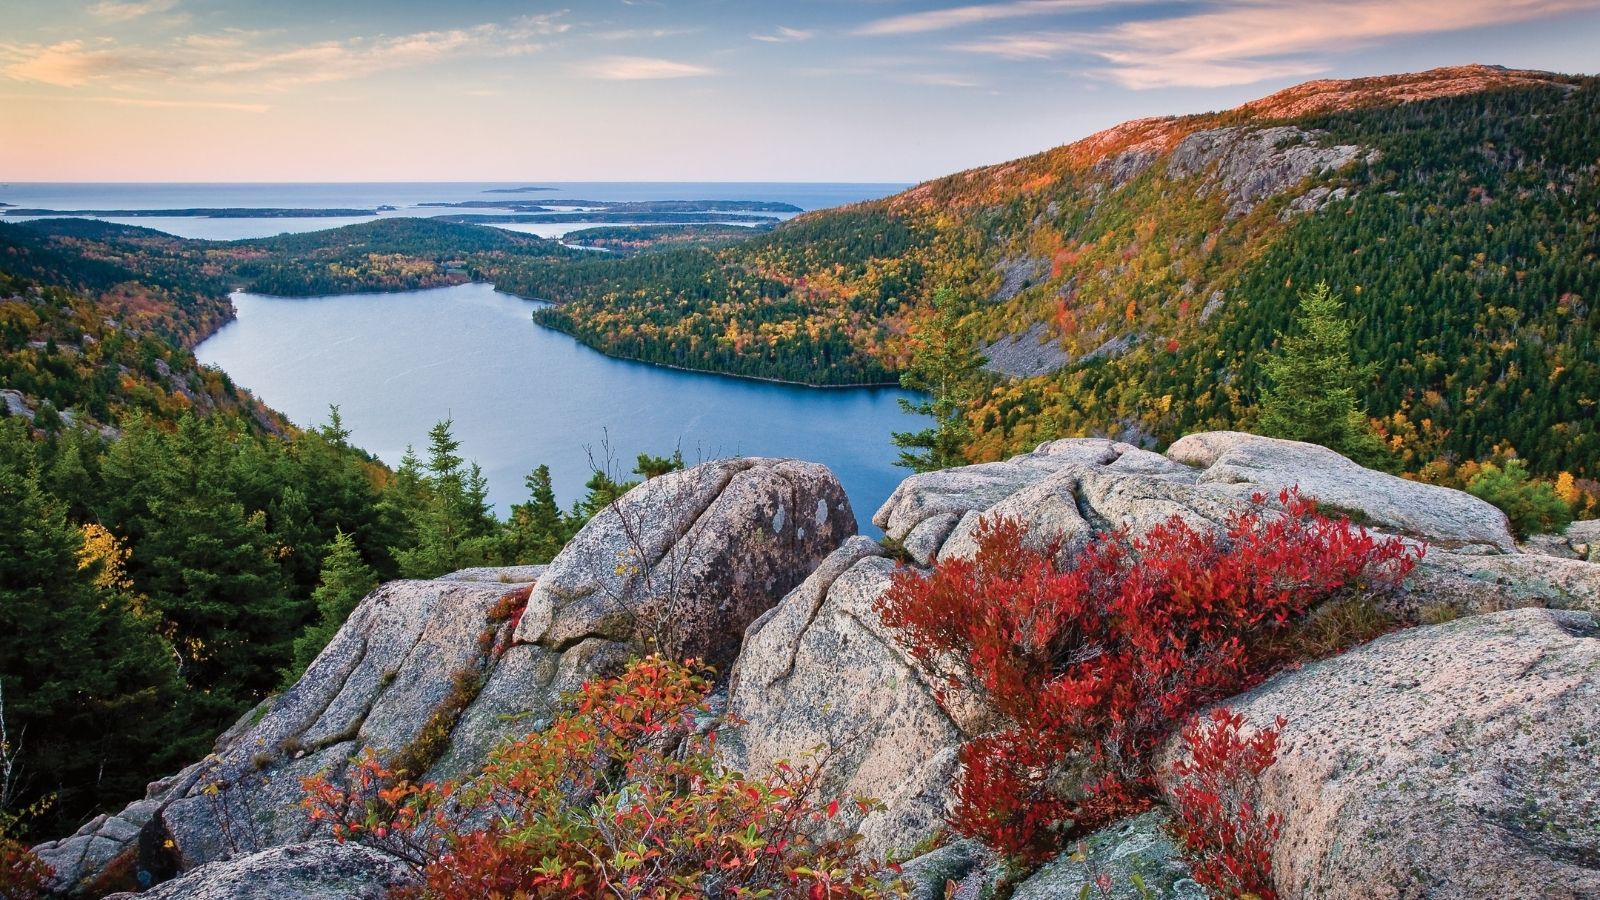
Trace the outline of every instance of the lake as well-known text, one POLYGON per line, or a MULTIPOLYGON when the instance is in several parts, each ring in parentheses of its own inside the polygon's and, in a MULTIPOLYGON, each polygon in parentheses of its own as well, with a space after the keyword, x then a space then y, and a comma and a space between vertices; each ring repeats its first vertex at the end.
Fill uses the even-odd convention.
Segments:
POLYGON ((479 463, 489 480, 490 498, 503 517, 511 504, 526 499, 523 477, 540 462, 549 465, 559 499, 566 506, 583 493, 591 450, 598 459, 607 440, 624 473, 641 451, 663 456, 680 447, 687 462, 738 455, 795 457, 827 464, 844 484, 864 533, 879 534, 867 520, 907 472, 892 465, 891 432, 922 428, 926 420, 902 413, 896 401, 908 392, 887 388, 817 389, 679 371, 610 358, 530 320, 537 303, 498 293, 488 284, 468 284, 431 290, 294 299, 239 293, 231 295, 239 316, 198 347, 195 354, 303 427, 326 423, 329 404, 337 404, 355 443, 396 466, 409 443, 425 454, 428 428, 450 417, 464 456, 479 463))

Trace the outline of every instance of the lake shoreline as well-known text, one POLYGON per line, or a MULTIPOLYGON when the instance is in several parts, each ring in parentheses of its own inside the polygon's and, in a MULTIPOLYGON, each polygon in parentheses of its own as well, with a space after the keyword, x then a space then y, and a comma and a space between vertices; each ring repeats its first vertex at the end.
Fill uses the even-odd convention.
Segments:
MULTIPOLYGON (((899 381, 844 384, 819 384, 801 381, 734 373, 669 364, 611 352, 587 343, 576 336, 533 319, 535 325, 566 336, 583 346, 612 359, 642 364, 680 372, 823 390, 882 389, 905 390, 899 381)), ((245 293, 282 300, 307 301, 354 295, 372 296, 386 294, 405 294, 417 291, 445 290, 465 284, 487 284, 497 293, 526 302, 556 306, 561 304, 545 298, 530 297, 496 287, 492 281, 467 279, 450 283, 404 290, 349 290, 342 294, 326 295, 277 295, 251 290, 243 286, 234 286, 228 296, 232 305, 232 293, 245 293)), ((214 329, 199 338, 198 343, 216 333, 214 329)), ((223 321, 218 328, 228 323, 223 321)))
POLYGON ((248 292, 232 293, 235 318, 196 347, 195 356, 304 429, 324 420, 329 403, 338 404, 354 443, 394 466, 437 420, 452 419, 466 455, 478 461, 489 481, 490 501, 503 512, 526 498, 520 487, 535 465, 548 464, 562 502, 582 498, 592 459, 584 448, 605 440, 629 463, 637 453, 699 452, 704 458, 750 456, 797 458, 827 464, 846 487, 863 533, 874 533, 868 517, 904 475, 893 466, 891 433, 917 430, 923 420, 901 410, 898 399, 917 400, 915 395, 890 385, 821 392, 799 385, 638 362, 604 354, 565 333, 533 322, 530 311, 544 301, 497 290, 485 281, 446 288, 327 295, 312 303, 248 292))

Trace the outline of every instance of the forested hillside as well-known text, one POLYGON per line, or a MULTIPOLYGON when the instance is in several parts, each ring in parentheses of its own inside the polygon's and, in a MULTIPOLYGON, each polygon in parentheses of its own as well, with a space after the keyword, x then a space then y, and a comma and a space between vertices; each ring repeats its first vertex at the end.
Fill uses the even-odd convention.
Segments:
POLYGON ((874 382, 899 373, 923 341, 934 290, 948 286, 966 305, 965 323, 990 355, 992 373, 971 405, 969 460, 994 459, 1052 437, 1101 433, 1157 446, 1193 429, 1250 426, 1260 397, 1259 357, 1289 323, 1300 291, 1326 279, 1356 321, 1354 354, 1374 371, 1363 400, 1404 465, 1413 468, 1441 456, 1473 460, 1513 446, 1539 471, 1600 475, 1594 399, 1600 394, 1600 270, 1599 79, 1464 66, 1407 76, 1310 83, 1224 113, 1136 121, 1043 154, 930 182, 889 199, 803 216, 741 246, 561 266, 535 265, 499 277, 503 287, 563 301, 539 318, 609 353, 696 368, 828 384, 874 382))

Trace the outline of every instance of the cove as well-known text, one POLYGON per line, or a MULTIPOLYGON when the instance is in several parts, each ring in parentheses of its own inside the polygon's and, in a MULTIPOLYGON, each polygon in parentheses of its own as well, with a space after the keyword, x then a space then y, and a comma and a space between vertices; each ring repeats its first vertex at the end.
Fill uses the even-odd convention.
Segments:
POLYGON ((824 463, 842 480, 864 534, 878 534, 867 520, 908 471, 895 467, 890 432, 922 428, 924 420, 901 412, 896 400, 913 394, 893 388, 811 388, 667 369, 605 356, 531 320, 530 312, 540 304, 497 292, 486 283, 425 290, 288 299, 240 292, 231 295, 238 317, 196 348, 196 356, 301 426, 326 423, 329 404, 338 405, 353 442, 396 466, 409 443, 425 454, 428 428, 450 417, 464 457, 479 463, 489 481, 490 499, 501 515, 526 498, 524 475, 541 463, 549 465, 558 497, 566 506, 582 494, 592 458, 602 461, 608 443, 618 471, 629 472, 638 453, 667 454, 680 447, 687 462, 742 455, 793 457, 824 463))

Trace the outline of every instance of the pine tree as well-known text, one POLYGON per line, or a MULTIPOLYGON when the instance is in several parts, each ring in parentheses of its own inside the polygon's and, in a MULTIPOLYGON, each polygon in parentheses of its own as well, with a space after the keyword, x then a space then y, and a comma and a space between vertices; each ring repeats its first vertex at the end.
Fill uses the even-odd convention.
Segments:
POLYGON ((56 801, 40 831, 72 827, 97 806, 119 804, 139 794, 141 785, 177 759, 199 749, 175 739, 180 687, 169 646, 135 615, 120 576, 105 570, 103 561, 84 551, 84 532, 65 518, 63 505, 41 488, 39 466, 24 422, 0 422, 0 683, 4 690, 6 726, 17 754, 12 783, 19 807, 53 794, 56 801))
POLYGON ((540 464, 524 479, 531 496, 527 503, 513 505, 510 519, 506 526, 505 555, 508 561, 515 564, 538 564, 550 562, 575 532, 570 519, 564 514, 557 503, 548 466, 540 464))
POLYGON ((935 315, 918 330, 921 345, 901 379, 901 385, 910 390, 926 392, 929 399, 916 402, 899 400, 905 412, 933 417, 933 426, 916 432, 895 432, 892 437, 894 445, 902 449, 896 465, 923 472, 966 464, 964 451, 972 436, 965 414, 975 395, 976 374, 985 359, 976 349, 972 330, 965 320, 967 310, 953 291, 942 287, 934 296, 935 315))
POLYGON ((402 576, 412 578, 431 578, 462 568, 489 564, 499 559, 498 524, 487 502, 486 482, 477 463, 463 469, 463 460, 457 453, 460 445, 451 432, 452 421, 446 418, 431 429, 429 457, 420 480, 421 505, 410 512, 415 536, 414 546, 395 549, 402 576))
POLYGON ((377 578, 372 569, 363 561, 351 536, 341 530, 336 533, 322 564, 320 582, 312 597, 318 611, 318 620, 310 626, 294 641, 294 660, 286 673, 285 684, 291 683, 299 677, 334 636, 358 604, 377 585, 377 578))
POLYGON ((176 648, 182 674, 196 708, 196 725, 222 726, 278 684, 278 671, 291 660, 293 638, 305 619, 310 601, 295 598, 280 562, 288 548, 270 528, 266 509, 247 506, 240 498, 239 450, 222 426, 185 417, 171 435, 148 422, 135 422, 111 448, 103 464, 107 492, 104 522, 130 546, 129 573, 176 648))
POLYGON ((1258 429, 1266 435, 1319 444, 1334 450, 1364 465, 1386 465, 1388 455, 1380 439, 1371 431, 1360 397, 1361 387, 1372 378, 1373 366, 1354 364, 1350 353, 1352 323, 1343 315, 1342 304, 1325 282, 1319 282, 1311 291, 1303 292, 1291 334, 1279 334, 1279 349, 1261 365, 1268 386, 1263 389, 1258 429))
POLYGON ((685 464, 680 447, 670 456, 656 456, 646 453, 638 453, 634 473, 649 479, 661 476, 673 471, 678 471, 685 468, 685 464))

